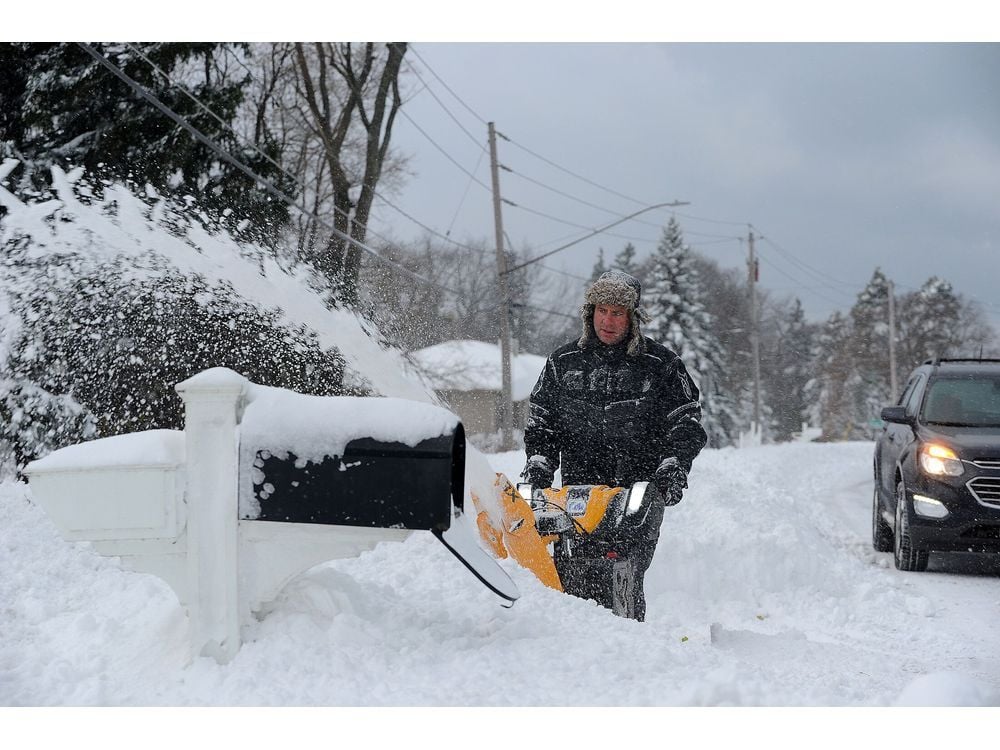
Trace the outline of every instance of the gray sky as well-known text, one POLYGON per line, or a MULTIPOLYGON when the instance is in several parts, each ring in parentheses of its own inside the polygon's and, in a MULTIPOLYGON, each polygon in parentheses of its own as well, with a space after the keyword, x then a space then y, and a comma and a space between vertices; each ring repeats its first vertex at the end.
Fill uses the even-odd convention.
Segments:
MULTIPOLYGON (((501 173, 501 193, 519 207, 503 206, 504 227, 514 245, 544 252, 646 205, 674 200, 689 201, 675 213, 691 246, 724 266, 745 269, 748 223, 756 229, 762 287, 778 295, 798 295, 811 319, 825 319, 833 309, 848 310, 878 265, 903 293, 935 274, 950 281, 958 292, 982 302, 995 326, 1000 328, 1000 71, 1000 44, 490 43, 414 43, 406 58, 427 85, 410 73, 410 98, 394 133, 394 145, 410 157, 411 176, 389 199, 423 224, 460 241, 493 238, 492 195, 465 172, 489 186, 489 158, 484 153, 488 120, 515 143, 499 141, 499 160, 517 174, 501 173), (555 167, 546 160, 611 190, 602 190, 555 167)), ((631 239, 643 256, 653 249, 671 213, 658 210, 552 256, 545 265, 588 276, 601 246, 608 260, 631 239)), ((425 231, 385 206, 372 225, 401 239, 418 237, 425 231)))
MULTIPOLYGON (((387 197, 422 224, 458 240, 494 241, 491 193, 468 178, 490 185, 485 120, 515 142, 499 141, 499 160, 517 173, 501 173, 502 194, 519 207, 504 206, 504 226, 515 247, 545 252, 646 205, 674 200, 689 201, 675 213, 691 246, 724 266, 745 270, 748 224, 756 229, 762 287, 777 295, 798 295, 813 320, 850 307, 878 265, 904 293, 936 274, 982 304, 995 328, 1000 325, 1000 77, 1000 33, 985 0, 952 0, 946 5, 898 0, 818 0, 806 4, 783 0, 707 0, 678 7, 641 0, 617 0, 613 5, 551 0, 509 0, 501 6, 457 0, 388 0, 321 11, 305 0, 284 0, 280 8, 251 0, 240 19, 192 0, 177 0, 168 15, 138 19, 121 0, 97 3, 101 8, 52 0, 59 12, 40 18, 32 5, 9 9, 11 38, 71 40, 75 38, 413 40, 406 64, 410 97, 394 131, 394 145, 409 157, 410 177, 387 197), (612 191, 602 190, 549 164, 545 159, 612 191)), ((631 240, 643 257, 652 250, 670 214, 660 210, 580 243, 542 263, 570 273, 588 275, 602 246, 608 260, 631 240)), ((403 240, 426 232, 383 203, 372 219, 373 229, 403 240)))

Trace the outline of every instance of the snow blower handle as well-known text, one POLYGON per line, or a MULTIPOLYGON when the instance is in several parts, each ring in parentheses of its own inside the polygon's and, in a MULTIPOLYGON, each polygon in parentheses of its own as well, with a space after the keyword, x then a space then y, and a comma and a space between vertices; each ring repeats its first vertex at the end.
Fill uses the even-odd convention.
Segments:
POLYGON ((650 517, 650 511, 660 498, 659 493, 646 482, 636 482, 631 488, 611 487, 604 485, 570 485, 559 488, 537 488, 527 483, 517 484, 518 493, 529 503, 534 515, 538 532, 544 536, 561 535, 593 536, 600 538, 616 536, 621 532, 629 533, 642 527, 650 517))

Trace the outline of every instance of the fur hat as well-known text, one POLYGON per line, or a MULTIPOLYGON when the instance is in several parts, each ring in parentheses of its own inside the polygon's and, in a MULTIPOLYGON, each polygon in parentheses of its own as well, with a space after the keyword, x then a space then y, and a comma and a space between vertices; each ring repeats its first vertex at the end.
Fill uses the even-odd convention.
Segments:
POLYGON ((639 305, 641 298, 641 284, 634 276, 618 270, 604 272, 587 290, 584 304, 581 309, 581 315, 584 333, 577 343, 581 349, 597 337, 592 321, 597 304, 621 305, 626 308, 630 315, 630 327, 627 351, 628 355, 635 355, 645 350, 645 344, 640 329, 640 322, 648 322, 648 317, 639 305))

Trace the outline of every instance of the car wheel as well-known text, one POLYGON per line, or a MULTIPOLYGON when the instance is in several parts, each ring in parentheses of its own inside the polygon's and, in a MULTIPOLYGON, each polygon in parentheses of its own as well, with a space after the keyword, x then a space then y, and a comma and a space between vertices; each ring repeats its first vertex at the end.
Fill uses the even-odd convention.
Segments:
POLYGON ((909 533, 909 519, 906 508, 904 483, 900 481, 897 485, 896 492, 896 502, 894 540, 893 550, 895 567, 900 570, 907 571, 923 571, 927 568, 929 556, 928 551, 913 549, 909 533))
POLYGON ((878 485, 879 481, 876 477, 872 504, 873 508, 872 523, 872 543, 875 550, 879 552, 888 552, 893 550, 893 534, 892 529, 882 516, 881 511, 878 485))

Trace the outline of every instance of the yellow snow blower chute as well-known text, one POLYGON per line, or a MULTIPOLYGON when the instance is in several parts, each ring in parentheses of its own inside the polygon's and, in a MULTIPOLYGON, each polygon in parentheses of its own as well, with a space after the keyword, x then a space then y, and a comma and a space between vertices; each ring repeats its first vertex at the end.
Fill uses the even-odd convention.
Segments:
POLYGON ((491 508, 473 492, 472 499, 477 511, 477 524, 482 540, 497 558, 503 559, 509 556, 531 571, 545 584, 557 590, 596 601, 620 615, 631 617, 631 593, 636 573, 629 557, 634 541, 647 538, 652 523, 658 522, 657 514, 651 512, 658 495, 646 482, 636 483, 630 488, 595 485, 571 485, 560 488, 535 488, 521 483, 516 487, 502 474, 497 473, 494 485, 496 506, 491 508))

